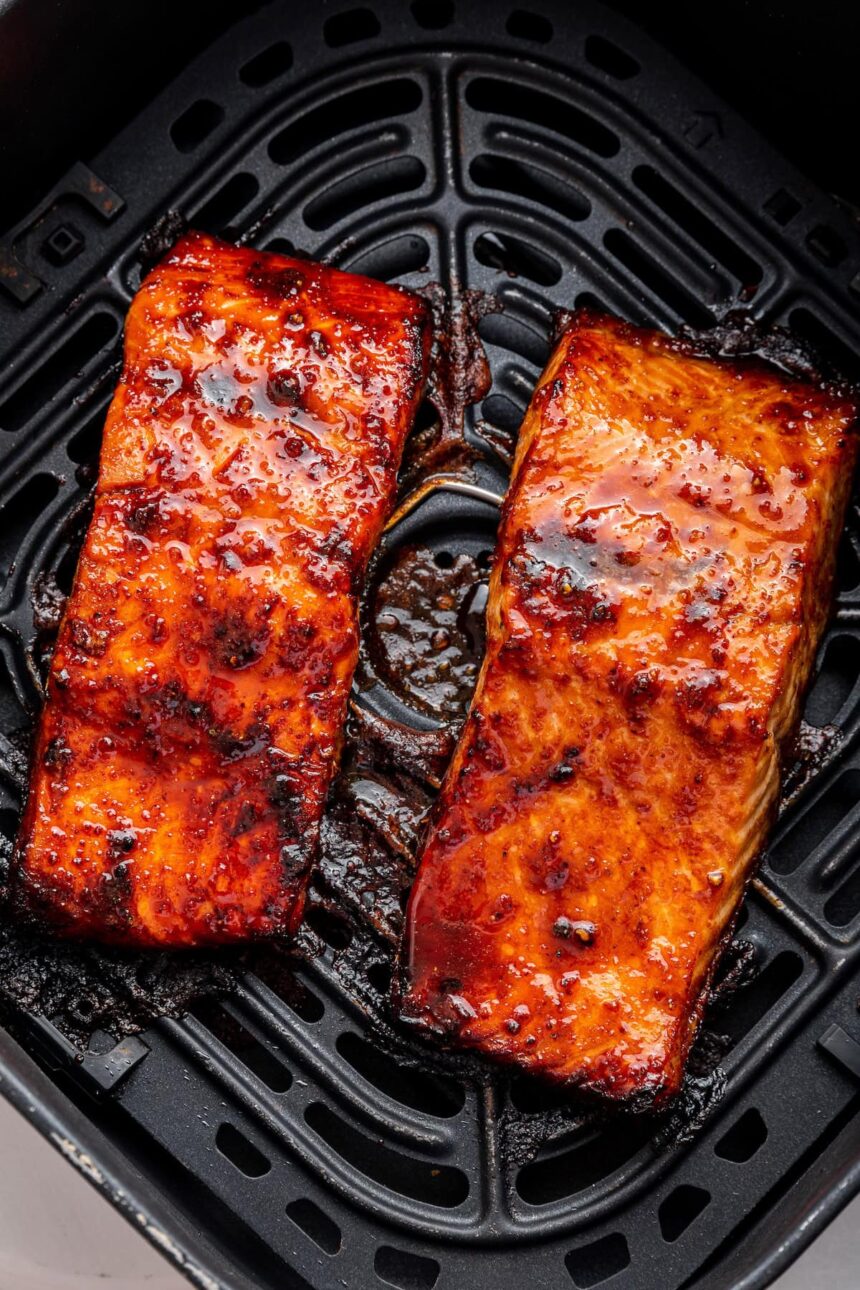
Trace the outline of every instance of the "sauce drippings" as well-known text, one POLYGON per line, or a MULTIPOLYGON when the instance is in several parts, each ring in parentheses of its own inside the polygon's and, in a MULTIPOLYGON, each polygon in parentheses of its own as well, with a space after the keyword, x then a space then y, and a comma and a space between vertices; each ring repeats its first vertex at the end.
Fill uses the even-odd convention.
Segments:
POLYGON ((360 673, 364 681, 379 680, 407 705, 441 720, 462 718, 471 695, 484 649, 484 619, 491 552, 483 552, 477 557, 419 546, 398 549, 370 585, 362 641, 360 673))

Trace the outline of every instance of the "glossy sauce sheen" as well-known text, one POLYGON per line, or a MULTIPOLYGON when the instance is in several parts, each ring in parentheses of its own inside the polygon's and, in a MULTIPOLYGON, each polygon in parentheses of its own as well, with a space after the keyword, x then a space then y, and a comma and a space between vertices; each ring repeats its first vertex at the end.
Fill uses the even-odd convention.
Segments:
POLYGON ((525 415, 489 589, 487 653, 467 723, 448 773, 409 904, 400 982, 402 1016, 468 1046, 614 1098, 652 1103, 678 1089, 710 979, 768 827, 778 793, 780 751, 794 724, 830 602, 835 552, 852 475, 855 409, 845 399, 760 366, 733 366, 694 357, 667 338, 610 319, 578 314, 563 336, 525 415))
POLYGON ((317 846, 321 811, 337 754, 358 644, 356 595, 394 493, 397 468, 425 378, 430 331, 423 301, 403 290, 309 263, 227 245, 190 233, 145 280, 127 315, 124 370, 108 416, 93 515, 53 659, 13 885, 16 903, 65 932, 131 944, 191 945, 293 931, 301 915, 305 881, 317 846))

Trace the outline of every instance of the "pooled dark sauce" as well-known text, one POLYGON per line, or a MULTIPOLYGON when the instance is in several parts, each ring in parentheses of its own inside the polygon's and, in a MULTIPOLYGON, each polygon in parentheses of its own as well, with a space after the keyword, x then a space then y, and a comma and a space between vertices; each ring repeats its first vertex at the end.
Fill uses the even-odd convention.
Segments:
POLYGON ((481 553, 477 559, 465 553, 435 552, 425 547, 403 547, 381 564, 371 582, 367 598, 358 678, 361 685, 378 680, 406 704, 430 716, 456 721, 462 718, 471 696, 485 645, 485 613, 491 551, 481 553))

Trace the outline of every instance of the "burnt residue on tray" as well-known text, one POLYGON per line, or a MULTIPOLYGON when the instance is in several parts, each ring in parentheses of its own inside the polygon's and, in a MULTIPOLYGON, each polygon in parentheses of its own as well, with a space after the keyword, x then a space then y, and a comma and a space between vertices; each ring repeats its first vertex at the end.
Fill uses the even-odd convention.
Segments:
MULTIPOLYGON (((682 324, 675 336, 667 336, 665 342, 668 347, 687 356, 744 364, 763 364, 780 370, 791 378, 827 385, 845 394, 857 394, 860 370, 847 354, 843 363, 836 363, 811 339, 775 322, 761 318, 744 308, 726 307, 712 326, 704 329, 682 324)), ((554 345, 573 320, 574 312, 560 308, 553 316, 552 341, 554 345)))
POLYGON ((701 331, 685 325, 671 343, 684 353, 699 357, 727 360, 742 363, 761 363, 780 369, 790 377, 829 386, 844 394, 857 393, 858 370, 851 357, 847 355, 844 362, 835 362, 813 340, 774 322, 753 316, 747 309, 729 308, 724 311, 712 328, 701 331))
POLYGON ((835 756, 844 741, 843 731, 831 724, 816 728, 801 720, 790 745, 783 769, 779 808, 782 812, 799 797, 821 769, 835 756))
POLYGON ((457 732, 467 709, 484 649, 484 617, 491 553, 467 554, 433 550, 423 545, 404 545, 382 555, 371 573, 363 602, 360 662, 356 676, 356 694, 347 723, 340 769, 330 792, 322 829, 321 852, 310 889, 308 926, 335 947, 348 935, 334 926, 345 911, 383 941, 391 954, 397 946, 423 828, 452 752, 457 732), (364 692, 380 683, 406 707, 437 720, 437 728, 420 729, 402 724, 365 706, 364 692))
POLYGON ((228 992, 236 980, 229 956, 153 954, 130 953, 94 945, 72 945, 40 936, 27 930, 4 925, 0 930, 0 971, 5 1020, 14 1033, 19 1020, 9 1006, 48 1017, 74 1045, 85 1050, 93 1032, 100 1030, 117 1037, 140 1031, 159 1017, 181 1017, 193 1000, 204 994, 228 992))
MULTIPOLYGON (((24 727, 6 733, 0 732, 0 779, 16 797, 22 798, 26 790, 29 769, 31 734, 30 728, 24 727)), ((0 836, 0 863, 2 863, 3 879, 5 885, 5 868, 8 861, 6 851, 11 848, 11 843, 6 846, 7 840, 0 836)))
POLYGON ((388 945, 396 945, 422 830, 454 742, 447 731, 427 732, 424 736, 355 707, 348 720, 340 770, 330 791, 322 829, 320 853, 313 877, 313 892, 334 898, 331 918, 344 914, 364 925, 388 945))
POLYGON ((32 597, 33 619, 36 630, 48 634, 55 634, 59 627, 66 600, 66 594, 60 587, 53 572, 48 571, 39 573, 33 582, 32 597))
POLYGON ((429 304, 432 312, 434 340, 425 399, 414 431, 407 445, 400 476, 402 494, 409 492, 429 476, 442 473, 468 475, 481 454, 467 440, 465 430, 466 409, 484 398, 490 389, 491 373, 478 328, 481 319, 491 313, 500 312, 502 305, 498 298, 478 289, 463 288, 455 281, 449 294, 436 282, 421 287, 418 292, 429 304))
POLYGON ((182 213, 175 209, 168 209, 144 234, 139 243, 137 257, 143 277, 164 258, 177 242, 188 230, 188 221, 182 213))

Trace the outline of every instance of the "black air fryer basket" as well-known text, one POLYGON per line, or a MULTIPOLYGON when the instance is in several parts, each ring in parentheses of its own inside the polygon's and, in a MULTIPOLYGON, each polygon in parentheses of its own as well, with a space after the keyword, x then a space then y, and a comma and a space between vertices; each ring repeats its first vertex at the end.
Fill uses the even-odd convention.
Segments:
MULTIPOLYGON (((0 1088, 198 1287, 563 1288, 764 1287, 858 1189, 860 1167, 860 515, 853 505, 840 554, 838 603, 805 710, 807 755, 744 908, 732 972, 747 983, 713 1013, 682 1104, 660 1120, 606 1116, 575 1106, 531 1081, 421 1052, 385 1026, 390 951, 359 918, 347 919, 318 883, 299 957, 223 956, 176 970, 227 986, 178 1015, 169 962, 129 957, 122 970, 127 996, 157 998, 156 977, 172 1013, 135 1034, 87 1023, 87 989, 68 1028, 72 954, 54 1016, 36 978, 44 963, 0 954, 5 984, 15 983, 0 1036, 0 1088)), ((731 307, 785 326, 852 375, 860 336, 860 231, 850 211, 815 189, 672 55, 598 3, 483 3, 342 3, 268 4, 234 22, 88 164, 78 163, 0 241, 0 828, 11 839, 19 812, 23 732, 31 727, 57 593, 70 586, 110 392, 117 378, 123 320, 146 258, 177 212, 194 226, 263 248, 292 249, 414 288, 436 281, 458 302, 471 287, 503 304, 479 320, 493 387, 466 415, 467 440, 482 453, 472 482, 496 495, 505 488, 504 454, 548 354, 554 310, 586 302, 667 330, 712 328, 731 307)), ((418 545, 444 570, 485 569, 497 512, 481 497, 437 490, 387 536, 381 568, 418 545)), ((357 696, 370 709, 431 730, 434 718, 379 680, 357 696)), ((44 961, 62 977, 60 949, 44 961)))

